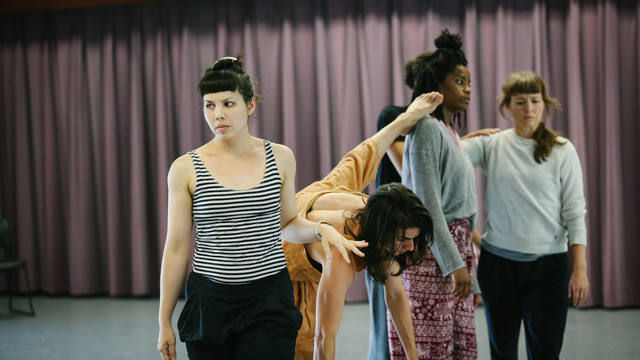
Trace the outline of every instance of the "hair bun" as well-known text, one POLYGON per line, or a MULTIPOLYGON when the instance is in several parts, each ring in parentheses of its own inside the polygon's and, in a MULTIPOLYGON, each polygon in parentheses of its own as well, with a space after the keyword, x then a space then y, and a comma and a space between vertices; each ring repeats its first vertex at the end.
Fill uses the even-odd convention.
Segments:
POLYGON ((456 34, 450 34, 447 28, 445 28, 439 37, 435 39, 434 44, 439 49, 449 49, 455 51, 462 49, 462 41, 460 35, 456 34))
POLYGON ((241 60, 245 54, 241 53, 234 57, 223 57, 217 60, 209 69, 214 71, 218 71, 236 68, 239 68, 241 72, 243 69, 243 64, 241 60))

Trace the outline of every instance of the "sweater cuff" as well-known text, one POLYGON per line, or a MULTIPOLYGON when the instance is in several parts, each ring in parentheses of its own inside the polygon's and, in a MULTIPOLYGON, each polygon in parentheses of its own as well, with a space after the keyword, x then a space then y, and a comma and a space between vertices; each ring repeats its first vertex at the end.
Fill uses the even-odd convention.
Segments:
MULTIPOLYGON (((466 267, 465 263, 461 260, 459 261, 454 261, 453 263, 442 266, 441 265, 441 270, 443 277, 447 277, 453 273, 453 272, 462 268, 466 268, 466 267)), ((442 262, 438 262, 439 265, 443 263, 445 261, 442 262)), ((436 260, 438 260, 437 257, 436 260)))
POLYGON ((481 294, 481 290, 477 279, 477 271, 475 266, 473 266, 471 270, 471 272, 473 279, 473 293, 474 295, 478 295, 481 294))
POLYGON ((568 221, 567 225, 569 240, 569 245, 582 245, 587 246, 587 235, 585 217, 579 217, 568 221))

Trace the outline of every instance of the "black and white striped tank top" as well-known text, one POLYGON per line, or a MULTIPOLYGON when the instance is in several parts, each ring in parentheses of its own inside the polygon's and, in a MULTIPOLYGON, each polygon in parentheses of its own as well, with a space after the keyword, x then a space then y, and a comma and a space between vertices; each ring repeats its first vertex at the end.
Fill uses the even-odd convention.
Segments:
POLYGON ((197 181, 192 203, 193 218, 196 224, 196 247, 193 262, 193 271, 219 283, 243 284, 276 274, 287 266, 281 243, 280 216, 281 212, 280 193, 282 182, 276 164, 271 143, 263 139, 266 152, 266 167, 263 180, 257 187, 245 190, 236 190, 225 188, 216 181, 206 168, 195 150, 189 152, 195 166, 197 181))

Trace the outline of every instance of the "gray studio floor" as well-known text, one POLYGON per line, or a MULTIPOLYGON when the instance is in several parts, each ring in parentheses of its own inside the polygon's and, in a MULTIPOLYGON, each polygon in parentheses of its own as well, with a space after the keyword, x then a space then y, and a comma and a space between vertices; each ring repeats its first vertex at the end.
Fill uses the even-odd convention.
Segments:
MULTIPOLYGON (((35 298, 36 317, 32 318, 8 313, 7 296, 0 296, 0 360, 34 360, 43 359, 54 360, 161 359, 156 351, 158 299, 77 298, 40 296, 35 298)), ((585 310, 571 309, 561 359, 591 360, 640 359, 640 309, 612 310, 593 309, 585 310)), ((361 360, 367 358, 368 334, 368 305, 364 303, 349 303, 346 307, 337 345, 337 359, 361 360)), ((479 359, 489 359, 486 326, 483 312, 480 307, 476 312, 479 359)), ((179 344, 178 359, 187 359, 183 344, 179 344)), ((526 359, 523 346, 521 346, 521 359, 526 359)), ((179 304, 176 314, 182 308, 179 304)))

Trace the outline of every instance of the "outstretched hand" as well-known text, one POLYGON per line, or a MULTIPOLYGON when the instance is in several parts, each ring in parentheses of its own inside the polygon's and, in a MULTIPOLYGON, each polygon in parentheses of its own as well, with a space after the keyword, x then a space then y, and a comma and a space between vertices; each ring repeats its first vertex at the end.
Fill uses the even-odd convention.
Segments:
POLYGON ((319 231, 321 238, 321 243, 327 257, 327 259, 331 259, 332 255, 331 248, 336 247, 347 263, 350 263, 349 255, 349 251, 353 252, 356 255, 363 257, 366 256, 358 249, 369 245, 366 241, 355 241, 344 238, 336 229, 326 223, 325 225, 320 226, 319 231))
POLYGON ((402 133, 402 135, 407 135, 416 123, 422 118, 432 113, 443 101, 443 95, 438 92, 430 92, 416 97, 407 109, 406 112, 409 116, 407 126, 402 133))
POLYGON ((500 130, 499 128, 485 128, 487 129, 483 129, 473 132, 472 132, 460 138, 463 139, 461 140, 472 138, 478 136, 487 136, 501 131, 500 130))

